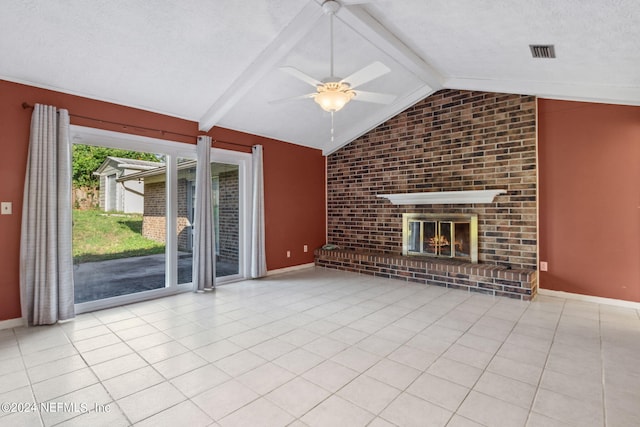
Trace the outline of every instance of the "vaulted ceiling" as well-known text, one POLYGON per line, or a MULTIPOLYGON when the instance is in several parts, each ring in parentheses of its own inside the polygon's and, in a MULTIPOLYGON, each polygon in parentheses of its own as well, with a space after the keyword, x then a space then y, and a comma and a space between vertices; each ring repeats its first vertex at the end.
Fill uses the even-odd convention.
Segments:
POLYGON ((279 103, 272 101, 313 92, 314 88, 281 69, 291 66, 320 81, 330 74, 330 17, 322 12, 322 0, 158 0, 152 1, 106 0, 25 0, 0 3, 0 79, 18 82, 112 102, 197 121, 203 131, 215 125, 321 149, 328 154, 439 89, 450 88, 525 94, 554 98, 640 105, 640 3, 636 0, 343 0, 334 21, 334 74, 343 78, 378 60, 391 71, 357 88, 396 96, 390 104, 378 104, 352 101, 334 115, 334 136, 331 140, 331 116, 309 98, 279 103), (556 59, 533 59, 529 49, 532 44, 554 44, 556 59))

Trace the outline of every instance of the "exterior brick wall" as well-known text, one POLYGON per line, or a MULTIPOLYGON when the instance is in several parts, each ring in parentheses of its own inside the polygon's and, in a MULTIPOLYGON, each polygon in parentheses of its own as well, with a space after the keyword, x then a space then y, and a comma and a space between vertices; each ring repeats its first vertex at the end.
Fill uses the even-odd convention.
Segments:
POLYGON ((402 249, 402 212, 437 213, 478 213, 479 262, 519 269, 536 269, 536 118, 535 97, 517 95, 451 90, 443 90, 416 104, 328 157, 328 243, 338 244, 341 248, 388 254, 400 254, 402 249), (377 198, 376 194, 487 189, 507 189, 507 194, 498 196, 492 204, 395 206, 385 199, 377 198))
MULTIPOLYGON (((238 170, 220 173, 219 178, 219 224, 220 252, 217 259, 237 264, 239 259, 239 177, 238 170)), ((166 196, 165 181, 145 183, 144 213, 142 233, 144 237, 160 242, 165 242, 166 222, 165 218, 166 208, 166 196)), ((192 252, 189 242, 189 235, 191 231, 188 208, 190 194, 188 188, 192 183, 185 178, 179 178, 178 183, 177 229, 178 241, 178 251, 192 252)))
POLYGON ((237 264, 239 259, 239 176, 238 169, 221 173, 219 175, 219 224, 220 252, 218 255, 218 260, 237 264))
POLYGON ((166 243, 166 193, 164 180, 160 182, 145 183, 144 212, 143 218, 142 233, 143 237, 162 243, 166 243))
MULTIPOLYGON (((165 181, 157 182, 145 183, 144 212, 142 234, 145 237, 161 243, 166 243, 166 192, 165 181)), ((188 208, 188 199, 189 193, 187 187, 191 183, 183 178, 178 179, 177 221, 178 251, 192 252, 189 242, 189 235, 191 231, 188 208)))

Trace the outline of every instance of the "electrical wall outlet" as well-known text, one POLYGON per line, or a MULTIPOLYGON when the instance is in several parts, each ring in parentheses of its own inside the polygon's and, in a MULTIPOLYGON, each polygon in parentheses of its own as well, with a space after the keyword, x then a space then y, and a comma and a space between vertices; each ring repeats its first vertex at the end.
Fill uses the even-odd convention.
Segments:
POLYGON ((303 248, 303 250, 305 253, 308 252, 308 245, 304 245, 303 248))
POLYGON ((287 258, 290 258, 291 257, 291 253, 292 252, 288 251, 286 253, 287 258))
POLYGON ((541 261, 540 264, 540 271, 544 271, 544 272, 548 271, 548 263, 545 261, 541 261))
POLYGON ((12 213, 12 202, 1 202, 0 205, 0 213, 3 215, 11 215, 12 213))

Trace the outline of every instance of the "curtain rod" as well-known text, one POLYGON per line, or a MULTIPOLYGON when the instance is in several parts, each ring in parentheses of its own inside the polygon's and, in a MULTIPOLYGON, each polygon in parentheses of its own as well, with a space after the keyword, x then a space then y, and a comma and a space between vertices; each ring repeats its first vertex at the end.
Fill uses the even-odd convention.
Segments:
MULTIPOLYGON (((72 117, 104 123, 137 129, 158 132, 162 134, 169 134, 191 138, 196 138, 200 135, 191 135, 170 131, 159 129, 140 126, 94 118, 70 113, 68 114, 72 117)), ((247 149, 251 149, 251 146, 217 139, 213 138, 213 143, 219 142, 220 143, 242 147, 247 149)), ((22 102, 22 109, 32 109, 35 107, 26 102, 22 102)))

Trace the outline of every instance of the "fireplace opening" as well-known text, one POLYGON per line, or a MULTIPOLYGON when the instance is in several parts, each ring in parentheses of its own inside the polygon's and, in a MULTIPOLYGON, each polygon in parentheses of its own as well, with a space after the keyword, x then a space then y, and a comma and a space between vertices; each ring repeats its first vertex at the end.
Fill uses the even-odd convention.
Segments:
POLYGON ((440 257, 466 260, 473 263, 477 263, 477 214, 439 214, 405 213, 403 217, 403 255, 440 257))

